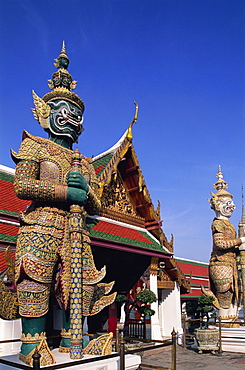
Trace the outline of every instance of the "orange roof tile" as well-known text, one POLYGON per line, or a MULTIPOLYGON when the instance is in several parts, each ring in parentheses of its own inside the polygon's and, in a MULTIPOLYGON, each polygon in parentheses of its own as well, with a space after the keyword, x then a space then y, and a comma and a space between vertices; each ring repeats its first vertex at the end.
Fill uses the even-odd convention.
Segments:
POLYGON ((27 200, 23 200, 18 198, 15 193, 14 191, 13 184, 10 182, 2 180, 0 180, 1 195, 0 200, 0 209, 2 210, 19 213, 20 211, 24 211, 26 208, 31 202, 27 200))
POLYGON ((17 226, 13 225, 0 222, 0 234, 10 235, 17 236, 18 230, 19 230, 19 226, 17 226))
POLYGON ((182 271, 185 275, 190 275, 191 272, 193 275, 201 277, 207 277, 207 279, 209 275, 208 268, 208 263, 200 263, 196 261, 188 260, 183 260, 180 258, 176 258, 176 260, 182 271))
POLYGON ((133 239, 142 242, 151 244, 153 243, 149 240, 143 235, 138 231, 134 229, 128 228, 118 225, 115 224, 102 221, 99 221, 94 227, 93 229, 102 232, 118 236, 124 238, 133 239))

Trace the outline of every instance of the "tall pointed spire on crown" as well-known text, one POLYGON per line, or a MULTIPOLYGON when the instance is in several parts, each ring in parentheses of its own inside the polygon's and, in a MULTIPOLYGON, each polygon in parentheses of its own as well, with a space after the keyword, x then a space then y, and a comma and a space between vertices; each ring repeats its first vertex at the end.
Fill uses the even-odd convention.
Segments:
POLYGON ((53 60, 55 61, 54 65, 58 70, 58 68, 62 68, 67 69, 70 61, 66 53, 66 50, 65 43, 63 40, 62 44, 62 48, 60 53, 58 57, 55 59, 53 60))
POLYGON ((219 198, 226 197, 228 197, 233 198, 232 194, 225 190, 228 189, 228 185, 224 179, 223 176, 220 164, 218 167, 218 173, 216 174, 216 178, 218 179, 214 185, 212 187, 218 191, 215 193, 211 192, 211 198, 209 199, 208 200, 210 204, 212 209, 216 209, 218 206, 219 198))
POLYGON ((47 80, 49 81, 49 85, 48 85, 51 90, 57 88, 62 88, 70 90, 74 90, 76 87, 77 81, 74 81, 71 76, 67 69, 70 61, 66 53, 66 49, 64 41, 63 42, 61 51, 59 55, 54 61, 55 61, 54 65, 58 70, 52 76, 52 80, 47 80))
POLYGON ((218 191, 224 189, 222 190, 228 189, 228 185, 224 179, 223 180, 223 175, 221 170, 221 166, 219 164, 218 169, 218 173, 216 174, 216 178, 218 178, 217 182, 213 185, 213 188, 217 190, 218 191))
POLYGON ((55 63, 54 64, 57 69, 57 71, 53 73, 51 80, 48 80, 49 83, 48 86, 52 91, 48 93, 43 96, 43 100, 46 102, 60 98, 64 98, 74 103, 84 112, 85 107, 83 102, 78 95, 72 92, 76 87, 77 81, 73 80, 71 74, 67 71, 70 61, 68 56, 67 56, 65 43, 63 40, 62 44, 62 48, 60 53, 58 57, 54 59, 55 63))

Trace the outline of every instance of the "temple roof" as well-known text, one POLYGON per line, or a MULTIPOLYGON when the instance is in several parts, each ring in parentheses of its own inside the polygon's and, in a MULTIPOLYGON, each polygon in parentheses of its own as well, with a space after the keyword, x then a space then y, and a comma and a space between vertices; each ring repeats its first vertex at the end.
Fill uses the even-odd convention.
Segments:
POLYGON ((14 260, 15 254, 15 244, 17 239, 17 235, 19 228, 18 216, 20 211, 24 211, 26 208, 26 206, 30 204, 30 201, 22 200, 17 197, 14 192, 13 183, 14 169, 1 165, 0 166, 0 189, 1 194, 0 201, 0 273, 4 271, 6 268, 5 252, 6 246, 10 245, 10 255, 14 260))
POLYGON ((113 181, 113 176, 120 176, 122 183, 120 191, 125 190, 127 196, 133 207, 134 215, 125 213, 122 209, 118 210, 113 207, 107 207, 101 214, 107 216, 107 221, 97 220, 96 224, 91 229, 91 236, 116 242, 133 245, 142 246, 141 253, 151 250, 154 255, 165 261, 166 271, 173 281, 177 281, 181 287, 182 292, 189 292, 190 287, 190 283, 185 277, 173 256, 173 238, 169 243, 162 229, 162 222, 160 218, 160 206, 155 209, 145 182, 135 150, 132 141, 132 123, 115 145, 92 159, 93 164, 100 184, 100 194, 103 200, 103 192, 113 181), (141 226, 140 230, 130 238, 127 236, 130 235, 129 224, 141 226), (108 218, 111 218, 118 221, 122 221, 120 228, 113 226, 108 218), (142 235, 152 242, 150 243, 145 239, 142 243, 142 235))
POLYGON ((209 280, 208 263, 188 259, 180 258, 177 257, 176 260, 180 268, 186 276, 188 279, 190 283, 190 291, 188 295, 184 294, 180 295, 182 299, 196 299, 200 297, 202 295, 201 286, 202 285, 206 288, 210 287, 209 286, 209 280))
MULTIPOLYGON (((128 148, 129 140, 127 139, 127 135, 128 129, 124 134, 118 141, 117 143, 107 150, 100 154, 94 157, 93 156, 92 162, 95 169, 96 174, 101 181, 103 181, 104 176, 102 176, 102 175, 109 164, 111 166, 109 167, 110 169, 113 163, 116 167, 120 160, 120 154, 123 155, 123 148, 127 150, 128 148), (110 162, 114 155, 116 155, 116 160, 114 160, 112 164, 110 162), (119 152, 118 154, 116 153, 119 152)), ((109 181, 109 177, 108 180, 106 181, 109 181)))
POLYGON ((158 240, 148 231, 146 229, 127 224, 103 217, 97 216, 87 216, 87 226, 89 226, 90 234, 93 237, 99 238, 116 242, 122 244, 139 247, 143 249, 155 251, 166 254, 166 255, 170 255, 169 251, 165 247, 161 246, 158 240))
POLYGON ((17 234, 19 229, 19 225, 18 223, 14 224, 6 223, 9 221, 4 221, 0 220, 0 244, 1 242, 6 243, 16 243, 17 239, 17 234))
MULTIPOLYGON (((133 208, 135 216, 142 219, 145 228, 151 231, 152 234, 172 254, 172 241, 169 243, 161 228, 162 224, 160 217, 160 207, 155 209, 149 192, 132 142, 132 122, 129 127, 116 144, 104 152, 92 158, 92 163, 95 169, 100 185, 100 195, 102 196, 104 190, 111 182, 115 174, 121 178, 123 187, 129 200, 133 208)), ((133 219, 129 215, 125 215, 125 222, 130 224, 130 218, 133 219)), ((120 216, 120 221, 123 221, 122 212, 120 216)))
POLYGON ((17 197, 14 191, 13 184, 14 169, 1 165, 0 166, 0 184, 1 188, 0 207, 0 214, 18 216, 20 211, 24 211, 27 205, 28 205, 32 202, 25 200, 23 200, 17 197))

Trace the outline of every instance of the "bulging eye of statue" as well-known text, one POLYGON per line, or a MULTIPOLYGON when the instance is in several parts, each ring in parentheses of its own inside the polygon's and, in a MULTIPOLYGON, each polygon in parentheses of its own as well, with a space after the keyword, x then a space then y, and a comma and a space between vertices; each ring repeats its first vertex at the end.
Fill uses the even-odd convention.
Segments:
POLYGON ((68 112, 66 108, 63 108, 61 111, 62 114, 64 118, 67 118, 67 114, 68 112))
POLYGON ((76 114, 76 108, 72 106, 70 106, 70 109, 71 113, 76 114))

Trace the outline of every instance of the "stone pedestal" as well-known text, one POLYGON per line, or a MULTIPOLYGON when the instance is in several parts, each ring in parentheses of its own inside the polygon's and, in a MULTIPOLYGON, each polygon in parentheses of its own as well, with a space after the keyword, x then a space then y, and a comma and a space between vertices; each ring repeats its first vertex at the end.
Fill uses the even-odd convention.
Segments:
POLYGON ((234 352, 238 352, 245 353, 245 326, 242 326, 238 328, 223 328, 222 326, 222 349, 223 351, 234 352))

